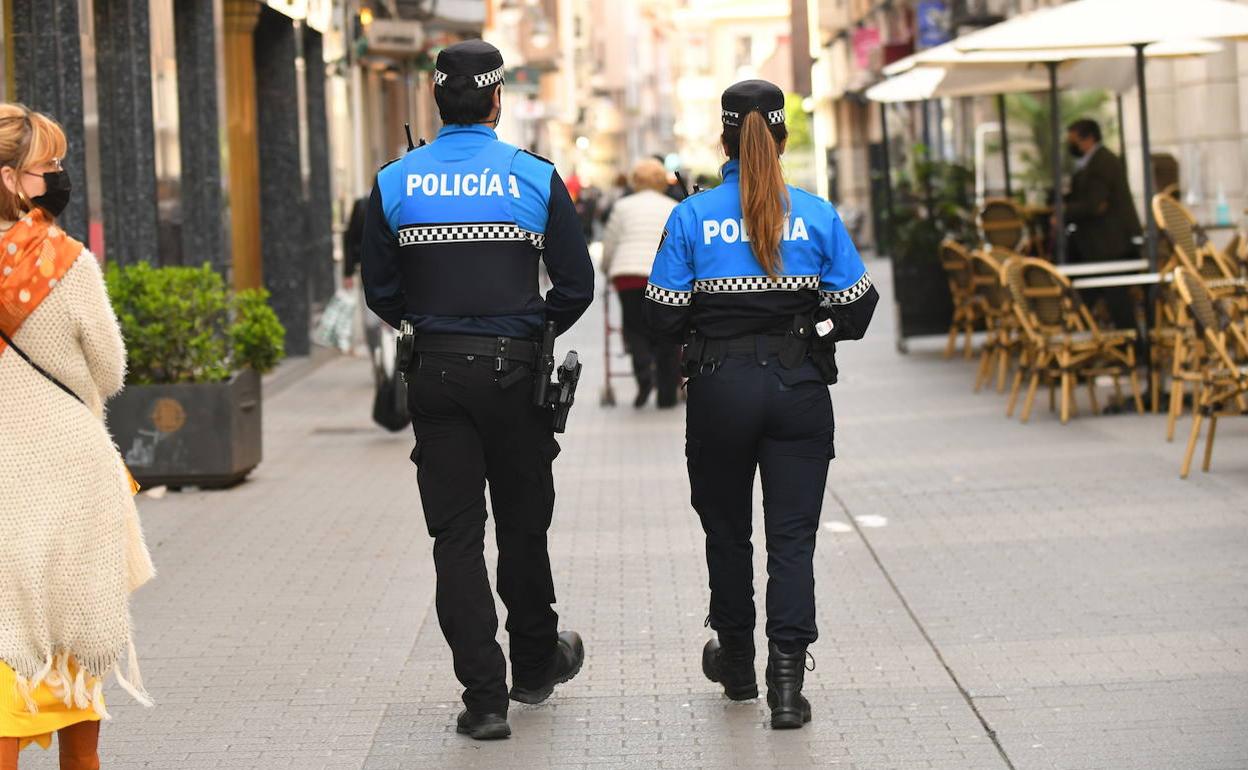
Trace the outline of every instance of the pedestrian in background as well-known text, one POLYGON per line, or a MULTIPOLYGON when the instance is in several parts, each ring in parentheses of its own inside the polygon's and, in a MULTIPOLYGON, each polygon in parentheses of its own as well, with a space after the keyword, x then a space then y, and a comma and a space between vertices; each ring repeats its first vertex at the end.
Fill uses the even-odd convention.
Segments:
POLYGON ((122 686, 145 705, 150 705, 138 675, 129 610, 129 594, 154 575, 133 499, 134 487, 104 423, 104 402, 122 388, 127 361, 123 341, 96 258, 54 222, 69 201, 71 184, 61 164, 67 139, 55 120, 16 104, 0 104, 0 369, 0 540, 4 552, 0 559, 0 770, 16 770, 20 750, 34 742, 48 749, 54 732, 58 736, 61 770, 98 770, 99 721, 108 716, 103 696, 103 680, 113 672, 122 686), (126 677, 118 669, 121 659, 129 660, 126 677))
POLYGON ((631 356, 638 390, 633 406, 639 408, 645 405, 653 389, 657 386, 659 408, 675 407, 680 380, 678 344, 663 339, 651 330, 645 318, 645 292, 656 249, 668 217, 677 203, 666 195, 668 176, 662 164, 652 159, 643 159, 631 171, 631 187, 637 191, 616 201, 604 232, 602 269, 612 283, 620 300, 623 336, 631 356))
POLYGON ((816 640, 813 556, 829 461, 833 456, 833 412, 827 385, 836 381, 835 342, 863 337, 879 298, 835 209, 826 200, 785 184, 780 159, 787 137, 783 91, 767 81, 753 80, 732 85, 721 96, 722 146, 729 160, 722 169, 723 184, 678 204, 668 220, 647 289, 648 314, 657 331, 686 340, 685 371, 689 375, 686 452, 693 505, 704 527, 711 596, 708 621, 717 634, 703 649, 703 672, 734 701, 757 697, 754 638, 755 616, 751 535, 754 477, 761 472, 767 552, 767 696, 773 728, 800 728, 812 718, 810 704, 802 694, 807 647, 816 640))
MULTIPOLYGON (((1069 262, 1078 263, 1137 259, 1139 255, 1135 240, 1142 232, 1124 164, 1114 153, 1103 145, 1099 123, 1090 119, 1081 119, 1070 124, 1067 133, 1067 150, 1077 160, 1071 180, 1071 189, 1064 202, 1065 217, 1071 228, 1069 262)), ((1086 304, 1095 305, 1098 299, 1104 299, 1113 324, 1120 329, 1136 329, 1135 307, 1126 288, 1107 289, 1085 289, 1080 292, 1086 304)))
POLYGON ((350 289, 354 287, 355 277, 360 265, 364 228, 365 216, 367 209, 368 198, 364 196, 355 200, 349 216, 347 226, 343 234, 343 260, 342 275, 344 288, 350 289))
POLYGON ((363 284, 369 307, 394 328, 406 321, 415 328, 415 361, 408 371, 408 400, 417 444, 412 452, 437 575, 436 610, 464 694, 456 731, 478 740, 510 737, 508 699, 539 704, 580 671, 586 653, 579 634, 559 630, 547 537, 555 502, 553 463, 559 453, 551 410, 535 404, 541 336, 548 322, 561 334, 576 322, 592 302, 594 273, 576 210, 553 164, 496 138, 505 65, 497 48, 481 40, 469 40, 444 48, 435 59, 434 95, 444 126, 435 140, 381 169, 368 206, 362 254, 363 284), (508 692, 506 663, 496 638, 497 618, 484 556, 487 483, 498 548, 497 591, 507 609, 512 688, 508 692), (538 291, 538 261, 545 263, 554 287, 543 297, 538 291))

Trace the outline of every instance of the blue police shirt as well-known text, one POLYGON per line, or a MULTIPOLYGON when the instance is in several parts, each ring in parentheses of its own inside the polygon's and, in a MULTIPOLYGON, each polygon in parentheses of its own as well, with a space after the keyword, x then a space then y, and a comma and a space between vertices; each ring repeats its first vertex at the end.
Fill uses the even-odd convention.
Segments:
POLYGON ((370 308, 394 327, 407 318, 421 331, 489 336, 534 337, 545 320, 553 320, 563 332, 580 316, 593 298, 593 271, 576 212, 562 181, 550 162, 498 140, 493 130, 483 125, 444 126, 435 141, 411 151, 381 169, 366 211, 361 258, 364 290, 370 308), (544 261, 553 286, 543 299, 538 288, 538 259, 544 261))
POLYGON ((740 201, 739 162, 733 159, 722 168, 723 184, 684 200, 671 212, 656 256, 646 293, 648 318, 657 331, 671 337, 680 337, 691 327, 710 338, 731 338, 752 334, 782 334, 790 330, 795 316, 811 312, 820 302, 832 306, 840 320, 835 339, 861 338, 878 297, 859 254, 834 207, 828 201, 789 185, 790 213, 785 223, 781 250, 782 268, 775 279, 767 275, 751 250, 740 201))

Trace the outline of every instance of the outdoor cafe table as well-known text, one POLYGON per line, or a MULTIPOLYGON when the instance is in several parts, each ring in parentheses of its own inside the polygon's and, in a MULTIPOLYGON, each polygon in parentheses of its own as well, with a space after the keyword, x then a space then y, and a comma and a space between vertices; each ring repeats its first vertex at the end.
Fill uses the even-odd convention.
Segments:
POLYGON ((1059 265, 1054 266, 1057 271, 1070 278, 1105 275, 1119 273, 1138 273, 1148 269, 1148 263, 1147 259, 1135 259, 1059 265))
POLYGON ((1155 285, 1172 280, 1172 273, 1130 273, 1119 275, 1095 275, 1091 277, 1076 278, 1071 282, 1071 286, 1076 289, 1089 289, 1155 285))

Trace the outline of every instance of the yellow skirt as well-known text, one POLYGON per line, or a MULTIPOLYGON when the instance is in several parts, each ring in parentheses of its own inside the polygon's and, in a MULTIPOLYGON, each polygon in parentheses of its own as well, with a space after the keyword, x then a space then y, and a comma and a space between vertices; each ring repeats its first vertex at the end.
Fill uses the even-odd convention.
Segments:
MULTIPOLYGON (((15 672, 0 660, 0 737, 19 738, 19 750, 35 742, 45 749, 50 747, 52 736, 58 730, 85 721, 98 721, 102 718, 92 705, 82 708, 67 706, 45 680, 31 695, 38 706, 38 713, 31 713, 17 689, 15 672)), ((71 679, 77 676, 78 667, 71 658, 68 664, 71 679)), ((59 677, 54 670, 52 675, 54 682, 59 682, 59 677)))

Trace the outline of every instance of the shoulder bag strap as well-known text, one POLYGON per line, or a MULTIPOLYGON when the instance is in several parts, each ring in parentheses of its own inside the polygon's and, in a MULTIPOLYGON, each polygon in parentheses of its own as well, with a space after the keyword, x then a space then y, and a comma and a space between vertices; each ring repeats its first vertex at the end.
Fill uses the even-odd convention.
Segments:
POLYGON ((66 393, 85 406, 85 403, 81 397, 71 389, 50 373, 37 364, 19 347, 14 342, 3 330, 0 330, 0 340, 2 340, 19 356, 37 372, 66 393))

